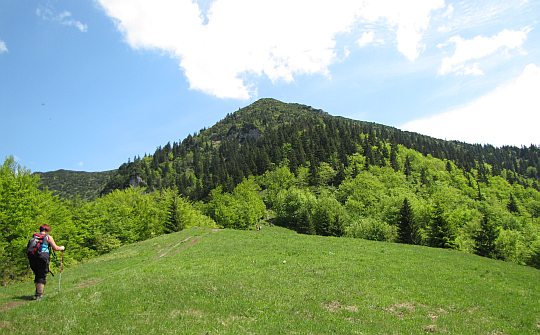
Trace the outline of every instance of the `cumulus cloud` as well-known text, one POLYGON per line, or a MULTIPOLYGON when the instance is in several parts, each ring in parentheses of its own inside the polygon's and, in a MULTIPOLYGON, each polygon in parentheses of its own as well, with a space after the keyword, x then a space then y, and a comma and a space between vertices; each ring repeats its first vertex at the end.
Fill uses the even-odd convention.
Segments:
POLYGON ((79 21, 73 19, 71 13, 67 11, 64 11, 58 14, 53 13, 52 9, 46 8, 39 8, 35 11, 37 15, 45 20, 48 20, 60 23, 60 24, 70 26, 74 26, 82 32, 87 32, 88 28, 87 25, 83 24, 79 21))
POLYGON ((8 52, 8 50, 6 46, 4 41, 0 40, 0 53, 7 52, 8 52))
POLYGON ((441 16, 444 17, 451 17, 453 12, 454 12, 454 8, 452 4, 451 3, 448 7, 447 11, 441 16))
POLYGON ((374 33, 375 32, 371 31, 368 33, 364 32, 362 35, 362 36, 357 42, 360 46, 361 47, 362 47, 372 42, 374 37, 374 33))
POLYGON ((474 63, 472 67, 466 67, 464 70, 466 75, 467 74, 478 75, 482 75, 484 74, 482 70, 479 69, 479 63, 474 63))
POLYGON ((540 122, 540 114, 537 109, 540 104, 540 68, 532 63, 526 66, 522 74, 515 80, 500 87, 470 104, 452 111, 432 117, 427 119, 412 121, 404 125, 401 129, 420 133, 438 138, 463 141, 469 143, 488 143, 496 146, 511 145, 517 146, 534 144, 540 145, 540 136, 537 129, 540 122))
POLYGON ((448 32, 452 30, 452 27, 450 26, 442 26, 438 28, 438 32, 440 32, 444 33, 448 32))
POLYGON ((469 40, 466 40, 457 35, 449 39, 447 43, 438 45, 441 47, 448 45, 450 43, 455 43, 456 47, 453 57, 444 57, 441 67, 438 72, 443 75, 451 72, 479 74, 478 63, 475 63, 476 68, 466 68, 465 63, 470 60, 474 59, 478 59, 492 54, 501 48, 516 49, 522 45, 530 29, 529 27, 525 27, 519 31, 509 30, 505 29, 497 35, 490 38, 482 36, 481 35, 469 40))
POLYGON ((426 46, 421 43, 422 36, 422 32, 429 27, 430 13, 433 10, 444 7, 444 0, 397 1, 387 0, 388 1, 372 0, 366 3, 368 4, 361 10, 361 14, 364 19, 371 21, 375 21, 382 18, 386 19, 389 25, 393 27, 397 26, 396 37, 399 51, 411 61, 415 60, 419 55, 419 49, 423 50, 426 46))
POLYGON ((127 43, 132 47, 165 51, 177 59, 192 88, 218 97, 246 99, 256 94, 256 87, 251 86, 245 75, 267 76, 274 82, 282 80, 286 82, 293 81, 296 74, 328 74, 328 67, 337 60, 335 35, 339 33, 351 33, 355 22, 371 22, 380 21, 396 30, 397 49, 408 59, 415 60, 424 46, 421 42, 423 31, 428 27, 431 10, 444 7, 444 0, 419 0, 406 2, 393 0, 369 0, 362 2, 351 0, 321 0, 316 2, 305 0, 217 0, 211 5, 204 18, 197 3, 190 0, 99 0, 106 14, 115 20, 118 28, 124 35, 127 43))

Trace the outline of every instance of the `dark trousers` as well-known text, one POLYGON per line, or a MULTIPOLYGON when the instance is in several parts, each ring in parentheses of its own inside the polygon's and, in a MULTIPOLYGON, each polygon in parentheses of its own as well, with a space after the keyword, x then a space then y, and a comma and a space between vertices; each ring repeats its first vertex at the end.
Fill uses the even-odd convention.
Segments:
POLYGON ((39 256, 29 256, 30 267, 34 273, 35 277, 34 283, 46 284, 46 278, 49 271, 49 267, 50 257, 48 253, 44 253, 39 256))

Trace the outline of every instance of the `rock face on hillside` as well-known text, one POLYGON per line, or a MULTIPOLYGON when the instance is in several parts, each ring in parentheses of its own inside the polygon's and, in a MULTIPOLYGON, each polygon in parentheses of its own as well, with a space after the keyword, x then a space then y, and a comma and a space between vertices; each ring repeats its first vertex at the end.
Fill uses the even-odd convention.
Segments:
POLYGON ((246 126, 239 130, 237 130, 236 126, 231 127, 228 133, 229 138, 230 137, 237 137, 238 140, 240 144, 244 143, 248 137, 252 137, 254 140, 258 140, 262 133, 258 128, 252 125, 250 126, 246 126))
POLYGON ((258 128, 254 127, 253 128, 249 128, 247 131, 245 130, 244 129, 239 132, 238 136, 238 140, 242 145, 246 140, 247 138, 251 136, 252 137, 256 140, 261 136, 261 132, 258 128))
POLYGON ((143 179, 139 176, 141 175, 137 175, 129 179, 129 185, 133 187, 137 187, 141 186, 141 182, 143 182, 143 179))

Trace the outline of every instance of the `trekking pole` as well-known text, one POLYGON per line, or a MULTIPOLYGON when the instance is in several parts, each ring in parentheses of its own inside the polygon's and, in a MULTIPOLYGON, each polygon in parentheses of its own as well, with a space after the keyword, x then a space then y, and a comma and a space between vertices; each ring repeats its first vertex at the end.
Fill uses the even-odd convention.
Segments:
POLYGON ((60 292, 60 284, 62 269, 63 251, 62 250, 61 255, 60 265, 59 272, 60 272, 58 286, 58 292, 60 292))

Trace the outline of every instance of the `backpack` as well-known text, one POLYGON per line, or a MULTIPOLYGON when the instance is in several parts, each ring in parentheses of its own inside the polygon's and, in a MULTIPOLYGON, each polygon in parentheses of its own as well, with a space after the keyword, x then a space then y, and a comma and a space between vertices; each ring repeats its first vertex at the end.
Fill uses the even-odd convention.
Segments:
POLYGON ((32 238, 29 240, 26 251, 29 258, 30 257, 41 257, 44 242, 47 240, 48 234, 34 233, 32 238))

